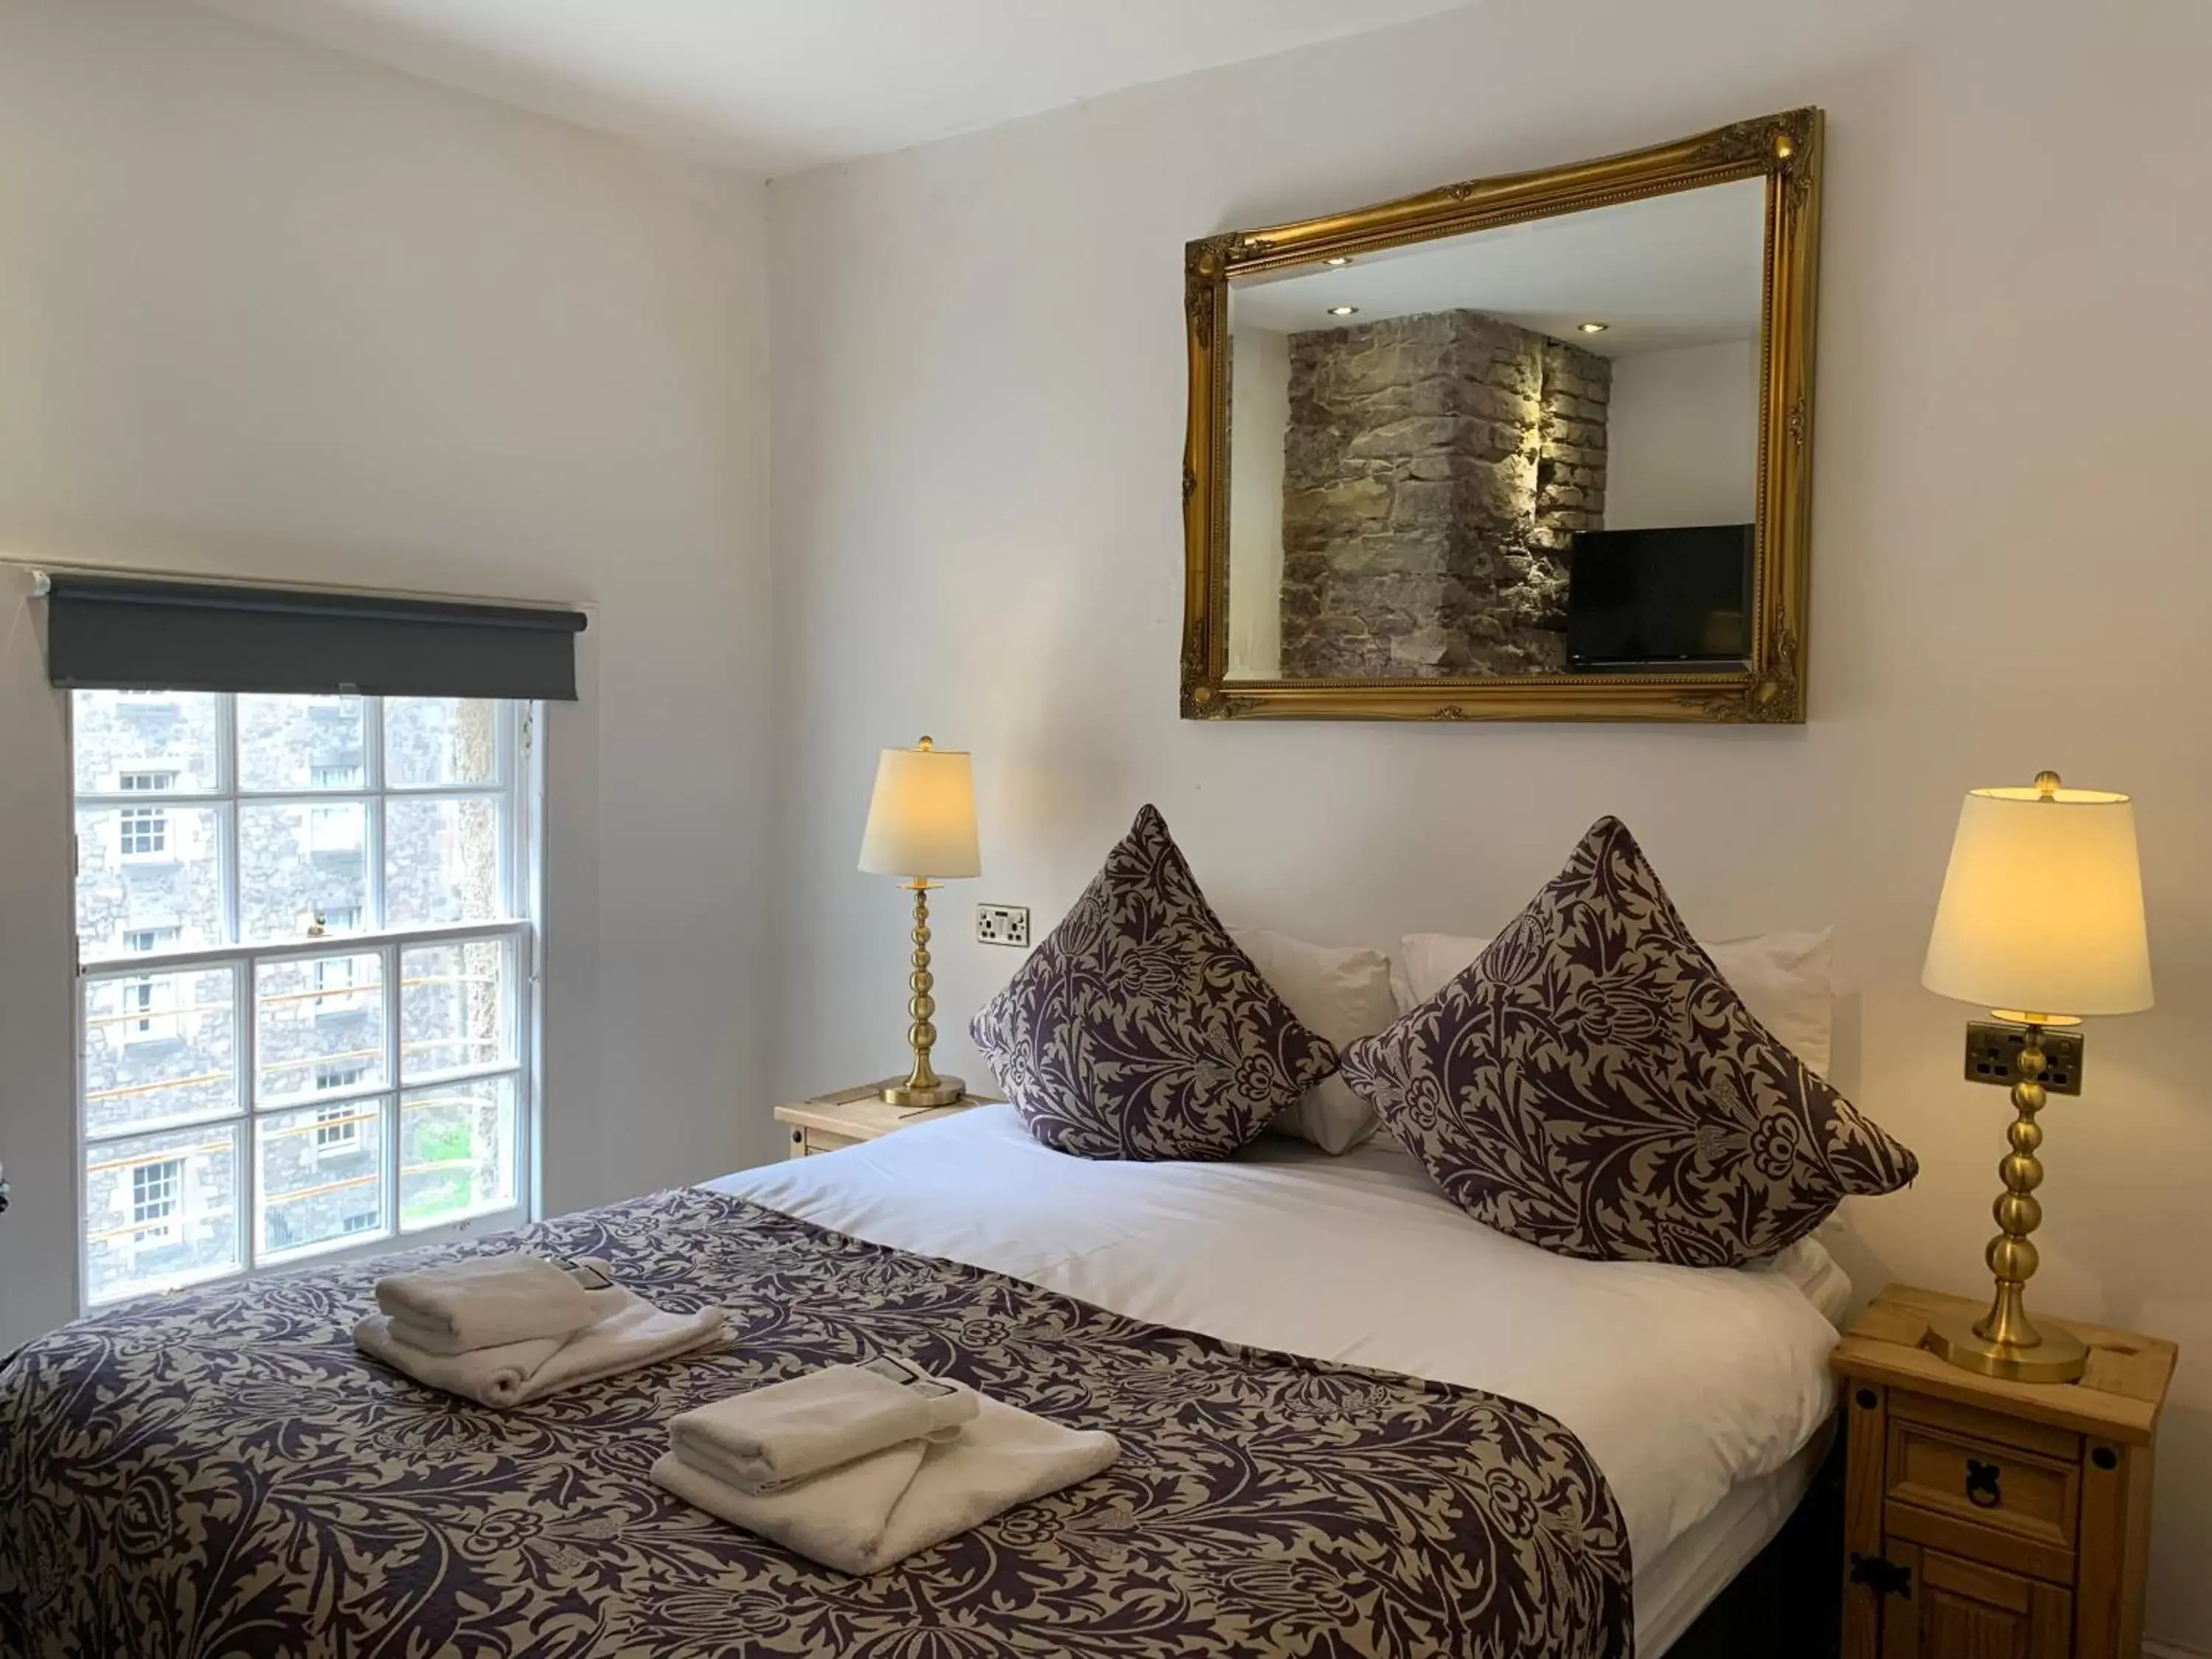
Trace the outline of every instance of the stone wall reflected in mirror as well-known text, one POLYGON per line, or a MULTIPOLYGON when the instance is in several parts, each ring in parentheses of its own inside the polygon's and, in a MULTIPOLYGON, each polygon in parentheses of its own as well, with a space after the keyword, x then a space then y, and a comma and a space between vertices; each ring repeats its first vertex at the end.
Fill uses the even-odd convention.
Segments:
POLYGON ((1228 678, 1261 680, 1417 678, 1644 671, 1743 659, 1757 493, 1765 185, 1753 179, 1233 281, 1230 289, 1228 678))
POLYGON ((1291 335, 1283 503, 1282 672, 1286 678, 1563 671, 1568 550, 1575 531, 1602 528, 1610 362, 1571 344, 1468 309, 1291 335))

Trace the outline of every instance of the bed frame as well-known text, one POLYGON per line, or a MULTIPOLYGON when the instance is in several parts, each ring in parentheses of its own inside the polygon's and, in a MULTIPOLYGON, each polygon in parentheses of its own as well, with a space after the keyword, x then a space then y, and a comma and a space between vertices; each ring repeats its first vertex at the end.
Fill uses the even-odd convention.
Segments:
POLYGON ((1838 1659, 1840 1650, 1840 1566, 1843 1547, 1844 1437, 1838 1428, 1826 1457, 1801 1504, 1778 1534, 1664 1656, 1664 1659, 1769 1659, 1784 1650, 1795 1659, 1838 1659))

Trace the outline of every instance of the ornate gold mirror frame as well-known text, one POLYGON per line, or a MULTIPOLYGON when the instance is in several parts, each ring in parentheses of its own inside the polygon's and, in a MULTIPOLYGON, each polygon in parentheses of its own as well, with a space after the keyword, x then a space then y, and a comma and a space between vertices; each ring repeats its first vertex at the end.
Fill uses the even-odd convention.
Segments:
POLYGON ((1679 143, 1534 173, 1471 181, 1349 212, 1193 240, 1185 251, 1189 410, 1184 471, 1186 587, 1181 710, 1186 719, 1247 718, 1803 722, 1808 598, 1812 404, 1822 122, 1820 110, 1808 107, 1727 126, 1679 143), (1229 295, 1231 277, 1763 175, 1766 181, 1763 336, 1751 649, 1746 668, 1673 673, 1227 681, 1229 295))

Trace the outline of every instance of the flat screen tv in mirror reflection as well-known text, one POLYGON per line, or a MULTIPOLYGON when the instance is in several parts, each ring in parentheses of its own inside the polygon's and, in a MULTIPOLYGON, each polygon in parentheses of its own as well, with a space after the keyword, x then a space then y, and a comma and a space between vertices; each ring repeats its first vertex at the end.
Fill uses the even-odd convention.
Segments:
POLYGON ((1748 626, 1756 527, 1748 523, 1686 527, 1582 532, 1572 539, 1566 608, 1566 653, 1571 672, 1602 672, 1742 663, 1750 649, 1748 626))

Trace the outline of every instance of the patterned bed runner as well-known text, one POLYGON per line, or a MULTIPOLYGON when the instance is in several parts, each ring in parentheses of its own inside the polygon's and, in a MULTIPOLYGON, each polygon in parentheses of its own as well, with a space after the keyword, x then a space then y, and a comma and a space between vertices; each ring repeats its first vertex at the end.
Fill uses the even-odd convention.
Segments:
POLYGON ((1620 1512, 1595 1464, 1568 1430, 1533 1408, 1478 1392, 1251 1350, 1124 1317, 1002 1275, 865 1243, 724 1194, 688 1190, 631 1201, 414 1261, 533 1244, 611 1258, 624 1284, 669 1308, 726 1307, 732 1346, 499 1413, 436 1394, 362 1359, 347 1334, 390 1260, 157 1299, 86 1321, 31 1344, 0 1370, 0 1653, 195 1659, 228 1655, 729 1657, 986 1659, 989 1656, 1365 1656, 1369 1659, 1627 1659, 1632 1647, 1629 1547, 1620 1512), (887 1351, 1061 1422, 1115 1432, 1124 1449, 1115 1468, 863 1580, 843 1578, 681 1504, 647 1480, 672 1413, 744 1388, 887 1351))

